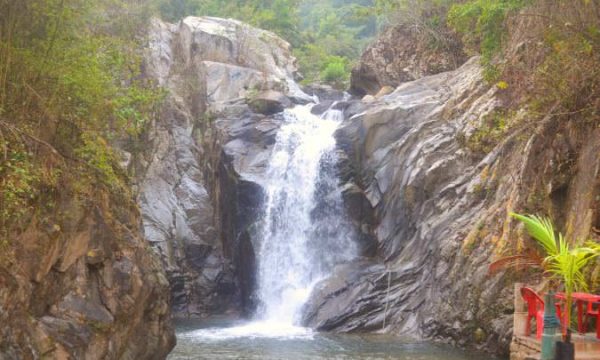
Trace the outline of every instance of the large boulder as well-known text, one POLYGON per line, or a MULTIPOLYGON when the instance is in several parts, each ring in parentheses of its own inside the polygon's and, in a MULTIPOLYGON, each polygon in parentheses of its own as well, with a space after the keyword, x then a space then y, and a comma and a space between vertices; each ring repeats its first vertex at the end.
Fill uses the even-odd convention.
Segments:
POLYGON ((376 259, 381 259, 380 263, 364 265, 364 269, 340 269, 331 280, 327 280, 318 286, 307 307, 305 323, 318 329, 342 331, 391 331, 411 336, 440 337, 464 345, 470 338, 468 331, 475 325, 488 329, 486 341, 491 348, 506 346, 510 338, 510 292, 500 277, 486 278, 487 265, 494 254, 493 247, 481 247, 468 254, 461 251, 464 234, 461 230, 476 226, 487 205, 476 193, 478 187, 492 180, 479 175, 486 167, 499 166, 499 153, 490 154, 484 161, 473 157, 461 146, 459 134, 473 126, 472 116, 484 117, 499 106, 494 89, 489 90, 482 78, 478 59, 473 59, 458 70, 427 77, 400 85, 394 92, 363 105, 363 110, 345 121, 337 134, 338 142, 347 155, 345 164, 346 200, 362 209, 362 227, 370 228, 376 243, 376 259), (491 306, 472 309, 467 305, 474 301, 491 306))
POLYGON ((257 113, 265 115, 273 115, 277 113, 281 112, 286 108, 292 107, 292 102, 284 95, 282 93, 271 90, 261 93, 249 99, 248 103, 251 109, 257 113))
POLYGON ((376 41, 365 50, 358 64, 352 71, 350 92, 354 95, 360 96, 377 94, 383 86, 396 87, 402 83, 414 80, 422 77, 456 69, 467 60, 459 41, 451 33, 443 34, 445 46, 433 47, 421 31, 417 31, 414 27, 406 25, 398 25, 389 28, 378 37, 376 41))
MULTIPOLYGON (((350 214, 365 229, 370 229, 376 243, 375 257, 365 264, 357 263, 338 269, 334 275, 317 286, 307 305, 304 320, 306 325, 329 331, 382 331, 446 341, 459 346, 476 346, 507 355, 512 332, 514 274, 487 271, 491 262, 504 254, 514 254, 515 249, 532 246, 509 214, 513 212, 549 212, 571 238, 586 238, 600 222, 596 204, 600 193, 598 182, 600 171, 600 130, 590 124, 582 126, 569 121, 559 122, 550 115, 535 121, 526 109, 506 113, 501 90, 484 82, 479 58, 473 58, 458 69, 400 84, 394 92, 366 102, 351 101, 344 105, 347 110, 353 104, 361 104, 359 110, 351 112, 336 134, 339 146, 345 153, 341 166, 346 204, 352 207, 350 214), (489 129, 499 117, 510 130, 494 139, 489 129)), ((520 273, 520 281, 540 281, 533 275, 520 273)))

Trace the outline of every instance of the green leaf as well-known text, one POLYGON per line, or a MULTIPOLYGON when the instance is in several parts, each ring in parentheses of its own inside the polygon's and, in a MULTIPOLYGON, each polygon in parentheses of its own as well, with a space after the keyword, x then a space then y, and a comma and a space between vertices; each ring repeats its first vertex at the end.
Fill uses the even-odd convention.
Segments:
POLYGON ((553 226, 550 220, 546 218, 542 218, 532 215, 527 216, 514 213, 511 213, 511 216, 524 223, 527 231, 546 251, 550 255, 558 254, 557 242, 553 226))

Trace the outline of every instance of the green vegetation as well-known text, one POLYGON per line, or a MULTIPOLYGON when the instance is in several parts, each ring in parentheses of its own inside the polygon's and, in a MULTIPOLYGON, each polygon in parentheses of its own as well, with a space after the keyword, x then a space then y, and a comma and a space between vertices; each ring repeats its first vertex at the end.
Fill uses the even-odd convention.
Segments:
MULTIPOLYGON (((526 216, 512 213, 513 217, 524 223, 525 227, 528 232, 537 242, 542 247, 546 254, 542 264, 546 274, 562 283, 566 299, 564 319, 568 325, 571 319, 570 314, 572 302, 572 293, 576 291, 586 291, 588 286, 582 270, 593 260, 600 255, 600 244, 591 241, 587 242, 585 246, 570 246, 571 241, 567 241, 560 232, 557 236, 552 223, 549 219, 535 216, 526 216)), ((565 334, 567 325, 563 331, 565 334)))
POLYGON ((486 154, 493 150, 496 145, 504 138, 509 127, 508 121, 514 117, 514 115, 508 114, 504 111, 496 111, 489 114, 483 118, 481 124, 466 141, 466 145, 472 152, 480 154, 486 154))
MULTIPOLYGON (((592 13, 583 13, 587 10, 582 0, 580 12, 584 14, 579 18, 579 22, 572 21, 570 16, 565 19, 559 18, 555 21, 563 26, 551 26, 544 34, 544 42, 548 50, 548 54, 543 61, 535 70, 535 84, 538 89, 537 98, 532 100, 535 109, 541 112, 556 106, 558 112, 567 116, 576 115, 591 124, 600 124, 600 107, 598 106, 600 97, 600 25, 592 13)), ((600 4, 596 4, 596 9, 600 9, 600 4)))
POLYGON ((373 0, 302 0, 300 7, 300 28, 304 42, 296 49, 295 54, 299 59, 301 70, 305 77, 305 82, 319 81, 330 84, 338 88, 344 88, 348 85, 350 70, 360 57, 366 45, 370 42, 377 32, 377 20, 375 16, 367 11, 373 4, 373 0))
POLYGON ((481 54, 485 72, 485 76, 487 80, 492 81, 496 80, 500 74, 500 70, 494 65, 493 58, 501 52, 506 34, 506 30, 505 21, 509 13, 522 8, 532 1, 528 0, 500 0, 496 1, 482 0, 471 0, 464 3, 451 5, 448 15, 448 23, 457 31, 463 35, 463 41, 466 46, 481 54))
POLYGON ((457 46, 454 36, 448 27, 448 19, 450 10, 460 2, 455 0, 376 0, 373 10, 381 23, 388 25, 402 25, 411 29, 420 35, 420 41, 426 42, 429 47, 434 48, 444 48, 448 49, 457 46))
POLYGON ((432 29, 444 25, 442 20, 444 19, 449 6, 458 2, 455 0, 375 0, 374 5, 371 9, 382 23, 392 25, 402 24, 407 25, 411 25, 422 30, 426 28, 432 29))
POLYGON ((373 0, 235 0, 225 2, 221 0, 161 0, 158 7, 165 20, 176 21, 188 15, 214 16, 239 19, 255 26, 275 32, 293 45, 296 56, 299 60, 300 69, 307 83, 319 81, 341 88, 348 86, 349 74, 353 64, 360 56, 364 48, 377 32, 377 18, 367 10, 373 6, 373 0))
POLYGON ((102 192, 101 183, 108 191, 119 189, 116 193, 127 196, 126 176, 122 173, 109 143, 119 139, 135 141, 159 104, 162 94, 153 85, 140 77, 140 41, 152 9, 133 0, 22 0, 18 1, 0 0, 0 106, 0 237, 5 241, 14 232, 26 226, 28 217, 43 209, 52 212, 53 196, 59 192, 73 192, 89 199, 102 192))
POLYGON ((334 86, 339 88, 343 87, 348 80, 347 64, 347 60, 342 57, 330 57, 320 75, 321 79, 327 83, 333 84, 334 86))

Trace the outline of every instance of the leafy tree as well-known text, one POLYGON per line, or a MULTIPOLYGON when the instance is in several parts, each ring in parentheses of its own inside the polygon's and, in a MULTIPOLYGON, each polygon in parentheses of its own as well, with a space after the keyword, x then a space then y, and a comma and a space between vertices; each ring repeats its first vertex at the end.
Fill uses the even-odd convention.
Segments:
POLYGON ((335 87, 342 88, 347 80, 348 73, 347 68, 347 62, 345 58, 339 57, 329 57, 329 62, 325 65, 320 75, 321 79, 327 83, 334 85, 335 87))
POLYGON ((195 14, 199 14, 204 5, 200 0, 166 0, 159 3, 158 8, 160 13, 165 20, 173 22, 177 21, 183 17, 195 14))
POLYGON ((296 49, 295 54, 300 60, 301 70, 305 77, 307 82, 321 81, 342 88, 347 85, 352 64, 357 61, 368 42, 373 38, 377 31, 376 18, 365 10, 373 6, 373 0, 353 0, 349 1, 333 0, 318 1, 314 0, 305 0, 301 3, 299 12, 300 20, 300 27, 305 39, 305 43, 296 49), (344 74, 340 72, 343 68, 344 74))

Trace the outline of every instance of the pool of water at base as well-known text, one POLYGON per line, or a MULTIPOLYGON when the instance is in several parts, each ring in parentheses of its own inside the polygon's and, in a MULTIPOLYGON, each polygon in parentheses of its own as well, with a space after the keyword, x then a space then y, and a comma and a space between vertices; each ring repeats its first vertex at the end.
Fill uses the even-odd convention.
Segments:
POLYGON ((167 360, 195 360, 199 359, 224 360, 347 360, 351 359, 380 360, 490 360, 496 359, 487 354, 456 349, 446 345, 404 339, 387 335, 334 334, 313 332, 309 329, 289 326, 274 323, 246 322, 224 319, 212 319, 208 320, 180 320, 176 321, 177 345, 169 356, 167 360))

